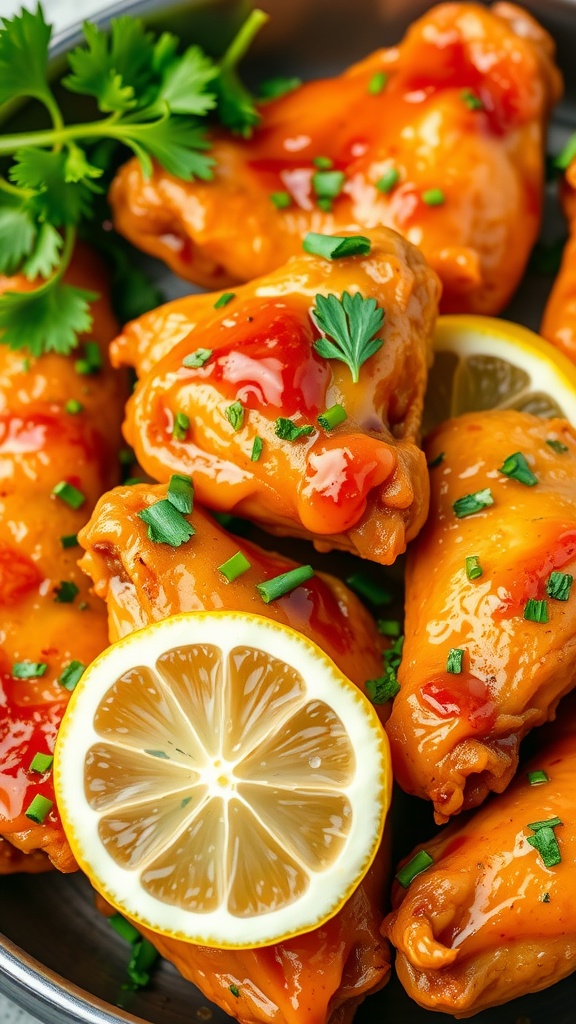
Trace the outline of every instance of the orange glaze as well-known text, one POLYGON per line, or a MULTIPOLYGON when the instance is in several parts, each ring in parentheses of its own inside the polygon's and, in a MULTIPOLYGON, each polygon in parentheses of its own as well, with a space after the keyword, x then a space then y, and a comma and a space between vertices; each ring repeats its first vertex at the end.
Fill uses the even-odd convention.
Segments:
MULTIPOLYGON (((105 607, 91 595, 88 582, 77 566, 80 547, 63 548, 59 537, 78 533, 100 494, 117 481, 116 451, 120 442, 119 424, 124 394, 123 376, 113 373, 107 359, 107 343, 117 328, 106 295, 107 283, 103 268, 94 255, 79 246, 66 280, 103 294, 93 307, 94 323, 90 338, 101 343, 105 368, 91 376, 81 376, 73 369, 78 352, 69 357, 52 354, 37 358, 0 346, 0 707, 0 834, 25 853, 43 849, 60 870, 68 871, 76 868, 55 805, 41 825, 33 823, 24 813, 36 793, 54 800, 51 772, 39 774, 28 768, 36 752, 51 753, 59 723, 70 694, 57 681, 62 671, 73 659, 88 664, 107 643, 105 607), (85 494, 85 504, 76 511, 51 494, 54 485, 65 479, 85 494), (17 661, 47 662, 46 674, 36 679, 13 678, 12 666, 17 661), (56 601, 57 590, 62 581, 73 582, 80 591, 69 604, 56 601), (82 402, 83 411, 73 416, 64 409, 69 398, 82 402)), ((26 280, 1 278, 0 290, 19 290, 32 287, 26 280)), ((21 870, 21 858, 5 858, 5 870, 21 870)))
POLYGON ((540 223, 545 124, 550 108, 562 92, 559 73, 553 62, 553 42, 528 13, 508 3, 498 3, 490 10, 474 3, 446 3, 433 8, 411 26, 401 45, 376 52, 337 78, 310 82, 290 94, 261 106, 261 123, 249 141, 214 132, 212 142, 216 166, 213 182, 181 182, 157 166, 147 180, 135 158, 120 169, 109 193, 117 229, 140 248, 163 259, 178 274, 212 289, 268 273, 299 251, 302 237, 310 230, 332 233, 390 226, 419 246, 444 283, 442 310, 495 314, 504 307, 520 279, 540 223), (316 157, 330 158, 334 170, 345 173, 344 184, 329 213, 318 208, 313 183, 316 157), (375 185, 392 168, 399 172, 398 184, 386 194, 375 185), (440 187, 445 195, 444 205, 428 206, 422 194, 440 187), (374 74, 388 75, 387 85, 376 96, 368 90, 374 74), (287 191, 291 205, 286 209, 276 209, 269 196, 287 191), (469 109, 461 95, 469 89, 482 103, 482 109, 469 109))
POLYGON ((505 794, 491 798, 481 810, 444 830, 423 847, 434 858, 434 865, 415 878, 406 891, 396 882, 393 893, 393 909, 382 929, 398 950, 395 968, 408 994, 422 1006, 463 1017, 552 985, 576 969, 576 930, 570 896, 576 855, 576 749, 574 745, 575 716, 573 706, 570 719, 550 732, 557 736, 522 770, 505 794), (559 817, 563 823, 554 830, 562 858, 561 863, 547 869, 540 854, 526 840, 534 834, 527 823, 559 817), (544 770, 550 780, 540 785, 529 785, 527 770, 544 770))
POLYGON ((512 410, 469 414, 442 424, 428 439, 426 448, 430 461, 445 451, 444 461, 431 470, 431 508, 428 523, 409 552, 406 580, 406 639, 399 674, 400 689, 388 725, 395 778, 405 790, 432 800, 438 822, 481 802, 491 789, 500 792, 508 785, 517 765, 519 742, 528 730, 552 717, 558 700, 576 683, 576 587, 567 602, 547 598, 546 583, 553 569, 576 575, 576 433, 564 420, 544 420, 512 410), (483 511, 459 520, 451 507, 455 499, 490 487, 495 503, 483 511), (498 472, 507 456, 522 451, 539 482, 531 488, 498 472), (547 600, 548 623, 527 621, 522 615, 528 599, 547 600), (465 650, 461 674, 446 671, 450 649, 465 650), (469 554, 478 556, 483 576, 469 582, 464 563, 469 554), (545 443, 548 438, 561 440, 569 449, 558 454, 545 443))
POLYGON ((569 229, 569 238, 565 247, 561 266, 546 306, 541 326, 542 335, 563 351, 571 360, 576 362, 576 159, 568 168, 561 187, 561 198, 569 229))
POLYGON ((422 453, 416 446, 437 300, 437 280, 416 249, 389 230, 374 232, 370 256, 331 261, 303 254, 269 276, 238 288, 234 298, 223 308, 214 309, 217 293, 174 301, 127 326, 111 348, 113 361, 135 366, 141 380, 128 406, 125 434, 145 470, 155 479, 167 480, 172 472, 192 473, 200 502, 220 511, 235 511, 259 522, 273 532, 310 537, 319 549, 343 548, 388 565, 422 526, 427 510, 428 481, 422 453), (320 333, 310 317, 317 293, 341 295, 346 289, 375 299, 385 311, 381 349, 361 366, 359 384, 354 384, 347 364, 319 357, 312 345, 320 333), (275 422, 280 416, 314 428, 312 433, 293 442, 276 437, 275 422), (317 415, 337 402, 344 406, 348 420, 330 432, 319 427, 317 415), (204 367, 184 368, 183 359, 200 347, 213 351, 204 367), (224 412, 236 400, 245 406, 242 428, 234 429, 224 412), (191 424, 182 441, 172 436, 176 414, 187 415, 191 424), (263 439, 263 452, 257 462, 250 459, 255 436, 263 439))

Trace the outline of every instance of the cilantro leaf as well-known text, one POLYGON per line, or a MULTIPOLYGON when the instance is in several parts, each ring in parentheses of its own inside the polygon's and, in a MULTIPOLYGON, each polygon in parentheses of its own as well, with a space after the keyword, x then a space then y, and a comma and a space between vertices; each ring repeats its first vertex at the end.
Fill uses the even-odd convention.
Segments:
POLYGON ((62 235, 50 224, 46 222, 41 225, 37 235, 33 250, 24 263, 22 269, 26 277, 31 280, 39 276, 47 279, 53 272, 59 261, 63 243, 62 235))
POLYGON ((67 153, 64 168, 64 176, 66 182, 79 182, 85 179, 96 179, 102 176, 103 172, 103 168, 95 166, 88 161, 85 151, 73 142, 67 144, 67 153))
POLYGON ((0 105, 11 99, 20 96, 34 97, 50 105, 52 96, 47 77, 47 64, 48 48, 51 35, 51 27, 46 23, 39 3, 36 12, 23 10, 11 19, 5 18, 1 19, 0 38, 0 105))
POLYGON ((0 341, 13 349, 26 348, 34 357, 52 351, 61 354, 67 354, 76 346, 78 334, 89 330, 92 322, 89 303, 97 297, 94 293, 65 284, 55 277, 35 290, 28 292, 5 292, 0 299, 0 329, 4 332, 0 341))
POLYGON ((145 31, 142 20, 125 15, 112 20, 109 35, 86 20, 83 26, 86 45, 80 45, 69 53, 68 60, 72 73, 63 79, 63 83, 70 91, 96 97, 100 111, 105 113, 126 112, 146 103, 148 99, 147 92, 154 53, 151 33, 145 31))
POLYGON ((354 295, 344 291, 340 299, 332 293, 327 296, 316 294, 316 306, 312 312, 315 320, 328 337, 317 340, 314 344, 315 350, 325 358, 338 360, 348 364, 354 383, 358 383, 360 366, 383 345, 383 339, 375 336, 381 329, 384 318, 384 310, 379 306, 374 298, 364 298, 358 292, 354 295))
POLYGON ((9 178, 20 188, 32 190, 34 194, 28 201, 30 207, 36 214, 40 220, 46 219, 56 226, 75 224, 81 217, 89 214, 91 197, 89 192, 82 183, 66 182, 66 171, 67 153, 63 150, 57 152, 31 146, 17 150, 15 160, 9 171, 9 178))
POLYGON ((173 113, 202 116, 216 107, 216 96, 214 92, 205 92, 206 88, 218 76, 218 68, 211 59, 197 46, 192 46, 179 58, 173 61, 164 75, 157 99, 166 102, 173 113))
POLYGON ((254 9, 243 24, 219 63, 219 75, 215 83, 218 100, 218 115, 221 122, 233 131, 246 137, 251 135, 253 127, 259 123, 260 117, 253 97, 240 80, 237 70, 237 65, 246 52, 257 32, 268 20, 268 15, 258 9, 254 9))
POLYGON ((119 126, 120 140, 132 148, 139 159, 145 176, 149 177, 152 171, 150 155, 154 156, 167 171, 185 180, 189 180, 194 176, 208 181, 212 176, 213 159, 201 152, 211 148, 203 130, 186 118, 170 115, 167 111, 161 118, 148 123, 131 123, 119 126))
POLYGON ((23 259, 29 255, 33 249, 36 236, 36 226, 33 218, 24 201, 5 193, 0 206, 0 235, 2 242, 0 249, 0 272, 10 275, 16 272, 21 264, 23 259))

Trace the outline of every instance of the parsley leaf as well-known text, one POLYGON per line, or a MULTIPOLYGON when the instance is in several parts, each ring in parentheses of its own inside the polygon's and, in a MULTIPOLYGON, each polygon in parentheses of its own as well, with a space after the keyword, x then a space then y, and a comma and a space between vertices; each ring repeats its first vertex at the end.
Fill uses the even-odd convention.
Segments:
POLYGON ((31 292, 5 292, 0 305, 0 330, 4 331, 1 341, 12 349, 27 348, 34 357, 52 351, 64 354, 70 353, 77 343, 77 335, 89 330, 92 320, 88 304, 97 297, 94 293, 50 279, 45 284, 31 292))
POLYGON ((384 310, 379 306, 374 298, 363 298, 358 292, 353 296, 345 291, 340 298, 333 294, 326 296, 316 294, 316 305, 313 311, 315 321, 328 337, 317 340, 314 344, 315 350, 324 358, 340 360, 348 365, 354 383, 358 383, 360 366, 383 345, 383 339, 375 336, 381 329, 384 318, 384 310))

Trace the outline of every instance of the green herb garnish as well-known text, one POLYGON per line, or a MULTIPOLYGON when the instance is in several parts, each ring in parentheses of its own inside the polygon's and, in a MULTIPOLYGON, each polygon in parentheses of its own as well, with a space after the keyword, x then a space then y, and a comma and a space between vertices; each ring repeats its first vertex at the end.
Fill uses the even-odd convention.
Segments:
POLYGON ((25 660, 20 662, 15 662, 12 667, 12 677, 20 679, 25 679, 38 678, 44 675, 48 667, 47 663, 34 662, 25 660))
POLYGON ((29 770, 39 774, 43 774, 51 768, 53 761, 53 755, 40 753, 36 753, 30 763, 29 770))
POLYGON ((461 93, 461 97, 464 103, 471 111, 484 110, 484 105, 480 97, 471 89, 464 89, 461 93))
POLYGON ((312 188, 318 200, 318 206, 323 202, 322 209, 330 209, 333 200, 339 196, 341 192, 346 179, 345 172, 334 170, 319 170, 314 173, 312 177, 312 188))
POLYGON ((366 680, 366 693, 373 704, 382 704, 395 697, 400 690, 400 686, 397 677, 397 672, 400 666, 404 641, 404 637, 400 635, 389 650, 385 651, 383 656, 384 666, 383 674, 376 679, 366 680))
POLYGON ((53 807, 53 801, 37 793, 31 802, 25 812, 25 816, 36 823, 42 824, 53 807))
POLYGON ((58 680, 59 684, 69 691, 73 691, 80 680, 86 669, 86 666, 78 660, 72 660, 62 672, 58 680))
POLYGON ((528 824, 528 828, 536 833, 532 836, 527 838, 527 842, 537 850, 541 857, 545 866, 549 868, 554 866, 561 862, 561 855, 557 839, 554 830, 558 825, 562 825, 562 821, 556 817, 545 821, 541 821, 528 824))
POLYGON ((302 82, 301 78, 293 77, 277 76, 260 84, 259 90, 259 94, 261 98, 266 100, 278 98, 295 90, 301 86, 302 82))
POLYGON ((422 194, 422 199, 425 204, 432 207, 442 205, 445 203, 446 199, 445 195, 442 189, 438 188, 433 188, 425 191, 422 194))
POLYGON ((377 622, 377 627, 380 634, 392 638, 398 638, 401 634, 401 623, 396 620, 387 620, 379 619, 377 622))
POLYGON ((52 494, 57 497, 72 508, 76 510, 80 508, 84 503, 86 499, 84 494, 74 486, 66 481, 60 481, 53 489, 52 494))
POLYGON ((347 415, 345 410, 341 404, 335 404, 317 417, 318 422, 321 427, 326 430, 331 430, 347 420, 347 415))
POLYGON ((187 368, 199 368, 205 365, 205 364, 210 358, 213 352, 213 350, 203 348, 199 348, 192 353, 186 356, 182 361, 182 365, 187 368))
POLYGON ((522 452, 516 452, 506 458, 503 464, 499 469, 499 472, 527 486, 533 486, 538 483, 538 479, 535 474, 531 471, 525 456, 522 452))
POLYGON ((450 649, 447 660, 446 669, 447 672, 453 674, 460 674, 462 671, 464 651, 463 649, 450 649))
POLYGON ((79 592, 79 589, 75 583, 71 581, 61 581, 55 589, 55 596, 54 600, 58 603, 72 603, 79 592))
POLYGON ((344 291, 340 299, 332 293, 327 296, 317 294, 313 314, 315 321, 326 336, 315 341, 314 348, 323 358, 340 360, 349 367, 353 382, 357 384, 361 366, 383 346, 383 338, 376 336, 382 327, 384 319, 384 310, 379 306, 374 298, 364 298, 358 293, 353 295, 344 291))
POLYGON ((524 619, 539 623, 548 623, 547 601, 543 600, 529 599, 525 606, 523 614, 524 619))
POLYGON ((369 238, 359 235, 343 236, 328 235, 308 232, 303 241, 303 249, 308 253, 332 260, 336 259, 369 254, 371 250, 371 242, 369 238))
POLYGON ((98 373, 102 368, 102 354, 99 346, 97 342, 89 341, 84 344, 84 357, 77 360, 74 362, 75 371, 81 375, 92 375, 98 373))
POLYGON ((148 526, 147 536, 152 542, 168 544, 173 547, 178 547, 189 540, 195 532, 194 528, 168 499, 163 499, 140 511, 138 515, 148 526))
POLYGON ((527 772, 527 777, 530 785, 539 785, 548 782, 549 778, 546 772, 542 770, 535 770, 527 772))
POLYGON ((231 994, 237 998, 239 997, 240 993, 239 987, 232 983, 229 987, 231 994))
POLYGON ((546 593, 550 598, 562 601, 566 601, 569 599, 573 578, 571 574, 558 571, 552 571, 546 585, 546 593))
POLYGON ((567 446, 558 440, 554 439, 547 439, 546 444, 551 448, 558 453, 564 453, 569 450, 567 446))
POLYGON ((381 71, 373 74, 368 84, 368 92, 372 95, 379 95, 385 88, 388 81, 388 76, 386 72, 381 71))
POLYGON ((224 563, 218 567, 218 571, 230 582, 232 582, 241 575, 251 568, 251 564, 243 553, 239 551, 224 563))
POLYGON ((330 170, 333 166, 333 160, 329 157, 320 155, 314 158, 312 162, 317 169, 322 170, 330 170))
POLYGON ((494 500, 489 488, 484 489, 464 496, 456 500, 452 506, 455 513, 458 518, 463 518, 476 513, 494 504, 494 500))
POLYGON ((378 180, 376 183, 377 190, 384 194, 390 193, 399 181, 400 175, 399 171, 393 167, 389 167, 378 180))
POLYGON ((475 580, 481 577, 483 573, 482 567, 481 567, 478 556, 467 556, 465 560, 465 566, 467 578, 471 581, 475 580))
POLYGON ((186 439, 189 427, 190 427, 190 420, 187 414, 181 412, 177 412, 174 418, 172 433, 173 438, 177 440, 182 441, 186 439))
POLYGON ((69 399, 66 403, 64 408, 67 413, 72 415, 76 415, 82 412, 84 407, 80 402, 74 399, 69 399))
POLYGON ((136 928, 119 913, 115 913, 108 918, 108 922, 111 926, 123 939, 131 944, 135 943, 141 938, 140 934, 136 928))
POLYGON ((260 459, 263 449, 263 441, 261 437, 257 436, 254 439, 250 457, 252 461, 257 461, 260 459))
POLYGON ((420 850, 399 870, 395 877, 404 888, 407 888, 414 879, 434 863, 433 858, 424 850, 420 850))
POLYGON ((303 584, 314 576, 314 571, 310 565, 304 565, 288 571, 255 586, 263 601, 267 604, 289 593, 303 584))
POLYGON ((241 401, 236 401, 224 410, 226 417, 235 431, 239 431, 243 426, 245 410, 241 401))
POLYGON ((389 589, 386 585, 375 580, 370 576, 363 572, 357 572, 347 577, 346 581, 347 585, 361 597, 370 603, 376 606, 380 606, 390 604, 392 600, 392 596, 389 589))
POLYGON ((445 458, 445 452, 440 452, 434 459, 430 460, 427 464, 427 469, 432 469, 437 467, 442 464, 445 458))
POLYGON ((280 439, 287 440, 292 442, 304 436, 308 436, 315 432, 315 427, 312 425, 306 425, 298 427, 290 418, 280 417, 275 420, 275 433, 280 439))
POLYGON ((191 477, 183 474, 173 474, 170 479, 167 495, 167 500, 181 513, 186 515, 192 513, 194 491, 191 477))
POLYGON ((270 194, 270 199, 273 205, 278 209, 288 209, 292 204, 292 199, 289 193, 285 191, 278 191, 270 194))
POLYGON ((574 134, 569 139, 561 151, 554 160, 554 167, 563 171, 567 169, 572 162, 576 157, 576 134, 574 134))
POLYGON ((230 303, 235 297, 235 293, 230 292, 226 292, 221 295, 214 304, 213 308, 218 309, 224 307, 230 303))

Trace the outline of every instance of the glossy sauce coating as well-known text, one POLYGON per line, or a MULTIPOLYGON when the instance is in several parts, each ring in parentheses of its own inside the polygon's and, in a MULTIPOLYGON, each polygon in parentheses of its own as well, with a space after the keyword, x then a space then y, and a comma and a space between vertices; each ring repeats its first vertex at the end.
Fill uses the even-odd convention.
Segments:
POLYGON ((541 326, 541 334, 559 348, 572 361, 576 362, 576 160, 574 160, 567 171, 561 187, 561 197, 565 215, 568 223, 569 237, 564 250, 561 266, 546 306, 541 326))
POLYGON ((576 749, 574 743, 576 720, 573 705, 570 719, 552 740, 518 775, 505 794, 491 798, 483 808, 442 832, 423 846, 435 864, 416 877, 407 890, 396 883, 393 893, 393 909, 382 929, 398 950, 396 970, 408 994, 424 1007, 463 1017, 554 984, 576 969, 576 931, 571 897, 576 849, 576 749), (559 864, 547 868, 540 853, 527 842, 536 833, 527 824, 557 817, 563 822, 554 831, 562 859, 559 864), (543 770, 550 781, 531 786, 526 772, 543 770))
MULTIPOLYGON (((62 829, 55 804, 42 824, 34 824, 24 813, 37 793, 54 801, 51 772, 38 773, 29 768, 35 753, 52 754, 57 729, 71 692, 57 682, 64 669, 74 660, 88 664, 107 643, 105 607, 91 594, 87 579, 78 568, 79 546, 63 547, 60 537, 78 533, 100 494, 117 481, 117 451, 120 440, 120 418, 125 391, 122 374, 112 372, 107 357, 107 344, 117 328, 106 296, 107 280, 96 256, 79 247, 67 276, 69 281, 103 294, 93 307, 94 321, 90 339, 100 342, 104 366, 96 375, 79 375, 73 366, 81 351, 66 357, 53 354, 35 358, 0 345, 0 706, 0 834, 25 853, 43 849, 60 871, 73 870, 76 866, 62 829), (65 479, 86 497, 77 511, 52 494, 54 486, 65 479), (41 678, 22 679, 13 677, 13 664, 24 660, 48 664, 41 678), (62 581, 78 588, 71 602, 58 601, 62 581), (65 405, 72 398, 84 407, 78 414, 67 413, 65 405)), ((39 859, 4 857, 4 870, 38 870, 39 859)), ((18 290, 31 287, 23 278, 1 278, 1 290, 18 290)))
POLYGON ((274 273, 237 289, 234 298, 222 308, 213 308, 219 293, 178 299, 128 325, 111 348, 113 361, 135 366, 141 380, 128 405, 125 433, 144 469, 156 480, 167 480, 174 471, 192 474, 200 502, 219 511, 235 511, 259 522, 275 533, 310 537, 321 551, 338 547, 386 564, 392 562, 422 525, 427 511, 428 486, 423 454, 414 442, 419 430, 438 290, 437 280, 416 249, 388 230, 374 232, 369 256, 333 260, 302 254, 274 273), (318 293, 339 296, 346 291, 373 298, 384 310, 381 348, 363 364, 356 384, 346 363, 322 358, 312 347, 320 332, 310 316, 318 293), (312 433, 292 441, 278 438, 274 427, 279 416, 291 419, 298 426, 313 426, 312 433), (347 412, 346 421, 331 431, 319 427, 317 416, 338 402, 347 412), (182 360, 200 348, 211 350, 212 356, 199 368, 185 368, 182 360), (244 408, 243 423, 234 426, 225 411, 239 400, 244 408), (177 414, 186 414, 190 423, 182 439, 173 436, 177 414), (251 457, 256 436, 263 440, 263 452, 256 462, 251 457))
POLYGON ((444 283, 442 310, 495 314, 503 308, 518 282, 537 234, 540 220, 545 121, 562 88, 550 38, 524 10, 504 2, 489 9, 473 3, 446 3, 435 7, 413 24, 399 46, 376 52, 337 78, 310 82, 290 94, 261 106, 262 122, 249 141, 215 133, 212 143, 216 166, 213 182, 182 182, 157 167, 148 181, 134 158, 119 171, 110 194, 117 229, 140 248, 162 258, 178 274, 212 289, 270 272, 299 250, 305 232, 373 229, 386 224, 419 246, 444 283), (324 157, 346 177, 329 212, 319 209, 315 159, 324 157), (376 184, 393 169, 399 180, 389 191, 379 189, 376 184), (279 192, 289 195, 289 208, 276 209, 269 196, 279 192), (426 192, 440 189, 444 197, 440 205, 427 204, 426 192), (373 84, 374 75, 388 76, 380 92, 373 84))
POLYGON ((503 791, 516 771, 519 742, 528 730, 552 717, 559 698, 573 687, 576 680, 576 587, 566 602, 547 597, 546 586, 552 570, 576 575, 576 432, 563 420, 544 420, 511 410, 469 414, 442 424, 427 440, 426 451, 430 462, 444 451, 443 462, 431 469, 431 508, 428 523, 409 552, 406 579, 406 637, 399 675, 400 688, 388 725, 395 778, 405 790, 432 800, 438 822, 482 802, 490 790, 503 791), (530 487, 499 472, 507 456, 522 451, 539 483, 530 487), (494 505, 464 518, 458 518, 452 508, 454 500, 490 487, 494 505), (527 621, 523 615, 528 600, 546 600, 548 622, 527 621), (477 555, 483 573, 479 579, 467 580, 465 557, 477 555), (446 670, 451 648, 464 651, 461 673, 446 670), (568 450, 557 452, 545 442, 558 439, 568 450))

